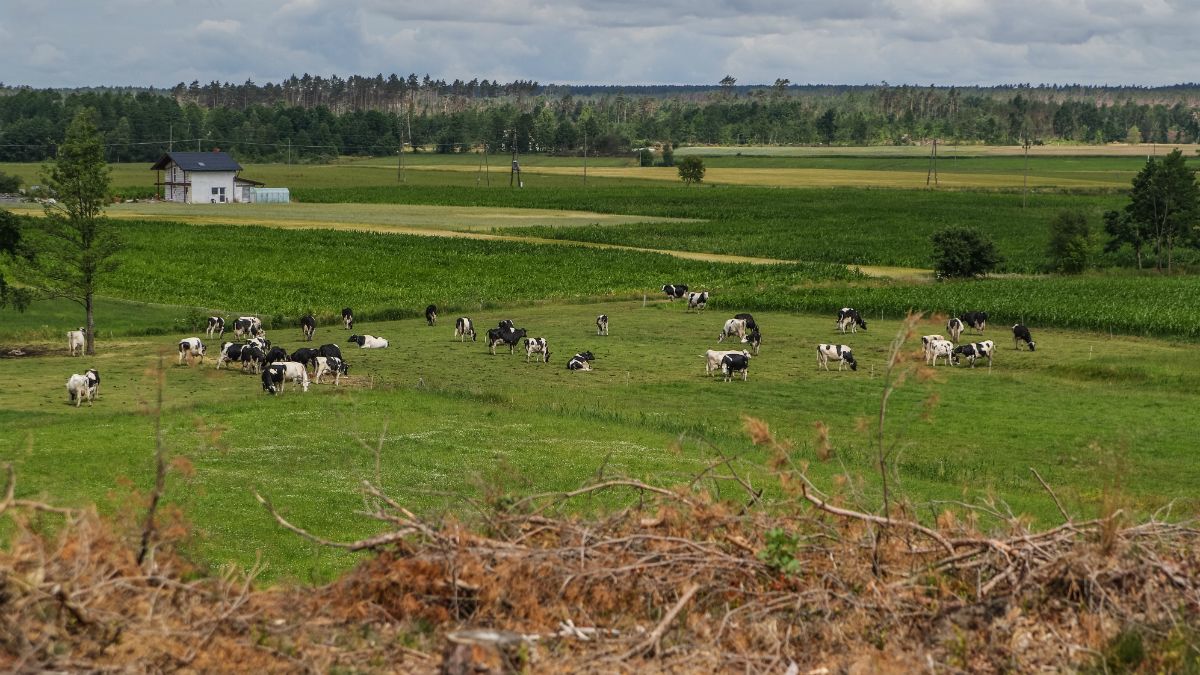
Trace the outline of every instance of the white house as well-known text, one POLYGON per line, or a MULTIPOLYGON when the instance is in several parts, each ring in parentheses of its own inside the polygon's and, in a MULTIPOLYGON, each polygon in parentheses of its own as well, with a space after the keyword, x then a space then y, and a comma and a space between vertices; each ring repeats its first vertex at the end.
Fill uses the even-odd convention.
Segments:
POLYGON ((161 173, 156 185, 161 186, 163 200, 185 203, 220 203, 253 201, 252 189, 264 184, 237 175, 243 168, 227 153, 218 150, 211 152, 168 152, 150 168, 161 173))

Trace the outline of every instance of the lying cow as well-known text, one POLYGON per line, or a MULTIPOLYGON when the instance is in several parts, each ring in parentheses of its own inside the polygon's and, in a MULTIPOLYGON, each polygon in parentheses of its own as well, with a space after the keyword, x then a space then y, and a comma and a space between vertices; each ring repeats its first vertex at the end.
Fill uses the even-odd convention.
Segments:
POLYGON ((178 345, 179 357, 179 365, 183 364, 185 360, 192 362, 198 360, 202 364, 206 352, 206 348, 202 341, 197 337, 191 337, 181 340, 178 345))
POLYGON ((947 364, 951 363, 953 356, 954 348, 954 344, 948 340, 940 339, 935 339, 930 342, 926 349, 927 359, 927 363, 931 363, 933 367, 936 367, 938 358, 944 358, 947 364))
POLYGON ((852 333, 856 333, 860 326, 864 331, 867 330, 867 325, 857 310, 853 308, 845 307, 838 311, 836 322, 836 327, 844 334, 849 327, 852 333))
POLYGON ((473 326, 471 319, 467 317, 460 317, 456 320, 454 336, 460 338, 460 342, 465 341, 465 337, 470 336, 473 342, 477 340, 476 332, 473 326))
POLYGON ((706 308, 706 305, 709 298, 709 293, 706 291, 703 292, 695 293, 689 293, 687 297, 687 310, 690 311, 694 309, 698 311, 706 308))
POLYGON ((750 361, 750 356, 744 352, 740 353, 727 354, 721 358, 721 369, 726 382, 731 381, 733 374, 739 372, 741 373, 744 381, 748 379, 748 369, 750 361))
POLYGON ((361 349, 372 349, 387 348, 390 342, 385 338, 368 335, 352 335, 349 339, 350 342, 359 345, 361 349))
POLYGON ((435 326, 437 319, 437 309, 436 305, 430 304, 425 308, 425 316, 428 326, 435 326))
POLYGON ((601 314, 596 318, 597 335, 609 336, 609 321, 607 315, 601 314))
POLYGON ((1017 324, 1012 327, 1014 342, 1014 348, 1020 350, 1020 342, 1025 342, 1031 352, 1035 351, 1036 345, 1032 338, 1028 328, 1021 324, 1017 324))
POLYGON ((950 340, 953 342, 958 342, 962 333, 964 330, 964 324, 962 320, 953 316, 947 323, 947 330, 950 336, 950 340))
POLYGON ((100 379, 98 372, 94 369, 90 369, 83 374, 72 374, 66 384, 70 403, 74 403, 78 409, 83 400, 87 400, 90 407, 98 394, 100 379))
POLYGON ((688 286, 680 284, 667 284, 662 287, 662 291, 667 295, 668 299, 672 301, 677 298, 682 298, 688 293, 688 286))
POLYGON ((736 354, 741 354, 749 357, 750 353, 746 351, 731 350, 727 351, 707 350, 705 354, 705 370, 706 374, 711 375, 720 369, 721 360, 727 355, 736 354))
POLYGON ((527 334, 526 329, 498 328, 488 330, 487 339, 490 354, 495 355, 497 346, 504 344, 510 347, 510 354, 514 354, 517 345, 527 334))
POLYGON ((67 332, 67 339, 69 351, 71 356, 76 356, 77 349, 80 356, 84 353, 86 346, 86 329, 82 327, 75 331, 71 331, 67 332))
POLYGON ((994 352, 994 342, 990 340, 986 340, 977 343, 973 343, 956 347, 952 353, 952 361, 956 366, 960 361, 960 356, 967 359, 970 363, 972 368, 974 368, 976 359, 987 357, 989 369, 992 365, 994 352))
POLYGON ((349 366, 341 358, 318 356, 316 360, 315 382, 320 385, 322 376, 328 375, 332 374, 335 379, 335 386, 339 385, 340 375, 348 375, 348 370, 349 366))
POLYGON ((301 385, 303 391, 307 391, 309 387, 309 381, 306 369, 301 364, 293 362, 270 363, 262 372, 262 389, 272 395, 283 392, 285 380, 290 380, 301 385))
POLYGON ((857 370, 857 363, 853 355, 850 347, 846 345, 826 344, 820 344, 817 348, 817 358, 818 370, 822 367, 829 371, 828 362, 834 360, 839 362, 839 373, 847 364, 853 372, 857 370))
POLYGON ((540 356, 540 360, 544 363, 549 363, 550 355, 546 339, 541 337, 534 338, 526 338, 524 342, 526 350, 526 362, 529 362, 530 358, 536 354, 540 356))
POLYGON ((306 341, 312 341, 314 336, 317 324, 314 316, 310 314, 301 318, 300 322, 301 324, 303 334, 306 341))
POLYGON ((596 357, 589 351, 575 354, 567 363, 566 368, 571 371, 591 371, 590 362, 596 357))
POLYGON ((341 312, 345 329, 352 330, 353 326, 354 320, 351 308, 345 307, 341 312))
POLYGON ((223 318, 218 316, 209 316, 207 322, 206 337, 213 338, 214 336, 218 339, 223 336, 225 329, 225 322, 223 318))

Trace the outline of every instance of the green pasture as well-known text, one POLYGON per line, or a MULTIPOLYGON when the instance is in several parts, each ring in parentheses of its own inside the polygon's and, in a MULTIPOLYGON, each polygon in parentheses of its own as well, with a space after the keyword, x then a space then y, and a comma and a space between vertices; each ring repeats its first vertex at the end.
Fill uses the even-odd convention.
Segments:
MULTIPOLYGON (((482 329, 505 317, 550 341, 551 363, 525 363, 523 355, 489 355, 483 343, 453 339, 453 312, 431 328, 421 319, 360 323, 355 330, 390 339, 388 350, 360 350, 346 343, 347 331, 327 324, 318 329, 317 342, 341 343, 352 372, 339 388, 325 384, 268 398, 255 375, 231 370, 176 365, 175 342, 201 328, 155 337, 101 339, 97 357, 69 357, 59 342, 27 345, 51 350, 36 358, 0 358, 0 458, 17 466, 20 496, 50 495, 67 503, 120 503, 125 478, 144 491, 152 481, 155 367, 161 354, 167 364, 163 423, 170 452, 191 462, 193 473, 171 477, 168 497, 197 525, 196 550, 203 561, 250 563, 260 551, 274 576, 322 579, 351 563, 352 557, 319 549, 278 528, 251 497, 257 488, 293 520, 335 540, 364 536, 375 527, 353 513, 364 506, 356 484, 374 476, 374 449, 382 436, 380 482, 401 502, 434 519, 449 511, 469 519, 475 500, 572 488, 600 476, 626 475, 662 484, 685 483, 720 451, 734 457, 738 472, 777 496, 764 451, 750 446, 741 431, 742 415, 758 416, 796 444, 793 460, 808 463, 815 482, 868 509, 877 506, 879 485, 869 428, 877 413, 887 348, 899 325, 898 317, 868 321, 869 331, 841 336, 828 315, 756 312, 764 334, 762 354, 753 360, 748 383, 705 376, 701 354, 712 347, 727 311, 686 312, 681 303, 622 301, 582 305, 550 304, 468 312, 482 329), (90 366, 103 373, 100 401, 77 409, 66 404, 64 380, 90 366), (821 341, 851 344, 861 363, 857 372, 817 371, 814 346, 821 341), (813 450, 814 423, 829 425, 834 458, 821 462, 813 450), (566 372, 565 359, 580 349, 597 354, 591 373, 566 372), (611 318, 611 337, 595 336, 594 317, 603 312, 611 318)), ((1194 514, 1200 467, 1194 460, 1194 434, 1187 424, 1200 398, 1200 369, 1186 344, 1033 327, 1038 352, 1015 352, 1003 325, 986 331, 999 347, 994 368, 938 367, 934 378, 909 378, 891 399, 886 436, 893 448, 896 487, 923 519, 949 507, 942 500, 996 499, 1044 523, 1056 522, 1058 512, 1028 469, 1041 473, 1072 512, 1094 515, 1104 492, 1121 495, 1122 504, 1143 514, 1174 502, 1177 515, 1194 514), (939 397, 927 421, 920 417, 932 395, 939 397)), ((279 326, 267 336, 290 350, 302 346, 299 328, 279 326)), ((601 497, 575 505, 582 509, 628 502, 628 494, 601 497)), ((721 494, 737 500, 740 487, 720 481, 721 494)), ((918 332, 941 332, 941 324, 925 323, 918 332)))

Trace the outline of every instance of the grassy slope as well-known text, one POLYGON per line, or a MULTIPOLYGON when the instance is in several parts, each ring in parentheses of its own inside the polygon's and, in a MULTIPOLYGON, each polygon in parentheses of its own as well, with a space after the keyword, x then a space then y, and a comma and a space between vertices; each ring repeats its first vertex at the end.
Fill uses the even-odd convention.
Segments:
MULTIPOLYGON (((170 447, 195 465, 194 477, 173 479, 172 495, 204 533, 198 546, 207 560, 248 562, 261 549, 277 575, 324 577, 349 559, 320 551, 277 529, 254 502, 249 489, 259 487, 293 518, 333 537, 364 535, 370 528, 351 514, 362 504, 353 484, 372 473, 373 457, 358 441, 374 442, 386 425, 382 482, 406 503, 433 514, 465 495, 571 488, 595 475, 597 468, 663 482, 683 480, 709 456, 701 437, 742 458, 740 468, 762 483, 765 457, 740 437, 741 414, 758 416, 798 443, 795 459, 814 462, 812 473, 828 486, 843 465, 874 503, 877 483, 869 437, 855 427, 877 409, 882 362, 897 321, 870 322, 870 331, 840 338, 828 317, 759 313, 767 338, 747 383, 726 383, 703 376, 700 352, 713 346, 723 313, 686 314, 681 305, 621 302, 586 306, 542 306, 471 314, 484 327, 505 316, 550 339, 554 358, 549 365, 525 364, 521 356, 488 356, 483 345, 452 341, 449 317, 434 329, 417 320, 361 324, 362 331, 391 338, 392 350, 347 350, 354 377, 338 391, 324 385, 307 394, 265 398, 255 376, 171 366, 168 372, 166 429, 170 447), (812 346, 823 340, 853 344, 862 365, 857 373, 816 372, 812 346), (816 462, 809 440, 816 420, 829 424, 838 461, 816 462), (567 373, 565 356, 589 348, 598 355, 594 373, 567 373), (613 337, 595 337, 592 321, 599 311, 611 316, 613 337), (669 448, 683 434, 682 450, 669 448)), ((1196 408, 1200 371, 1186 348, 1161 341, 1034 329, 1040 351, 1014 353, 1001 328, 996 368, 939 368, 936 382, 911 381, 893 398, 890 429, 902 430, 896 456, 903 491, 918 503, 992 494, 1048 522, 1057 512, 1027 471, 1033 466, 1053 484, 1073 511, 1095 512, 1099 493, 1115 483, 1138 510, 1149 510, 1178 498, 1185 513, 1197 509, 1194 486, 1199 478, 1190 429, 1181 423, 1196 408), (935 391, 941 397, 930 423, 915 420, 924 400, 935 391)), ((17 462, 22 496, 44 492, 76 502, 100 499, 126 476, 143 488, 150 483, 153 420, 140 412, 155 393, 151 370, 158 348, 170 349, 179 336, 105 341, 97 358, 0 359, 0 453, 17 462), (68 374, 93 365, 105 375, 100 404, 79 410, 66 406, 62 383, 68 374)), ((298 330, 270 331, 275 342, 298 348, 298 330)), ((345 331, 326 326, 317 339, 344 342, 345 331)), ((918 508, 922 516, 942 508, 931 505, 918 508)))

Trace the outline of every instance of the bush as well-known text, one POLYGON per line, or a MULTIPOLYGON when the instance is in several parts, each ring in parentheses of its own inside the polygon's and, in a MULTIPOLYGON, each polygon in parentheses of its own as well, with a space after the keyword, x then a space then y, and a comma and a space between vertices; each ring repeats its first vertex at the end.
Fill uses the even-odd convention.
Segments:
POLYGON ((1047 251, 1051 271, 1067 274, 1079 274, 1089 267, 1091 243, 1090 227, 1085 214, 1078 211, 1062 211, 1052 219, 1050 226, 1050 240, 1047 251))
POLYGON ((673 154, 673 149, 670 143, 663 144, 663 147, 659 166, 667 167, 673 167, 675 164, 673 154))
POLYGON ((653 152, 648 148, 643 147, 639 151, 639 165, 642 167, 648 167, 653 166, 654 162, 653 157, 653 152))
POLYGON ((967 278, 985 275, 1001 263, 1003 259, 997 251, 994 242, 989 238, 973 228, 957 227, 949 227, 934 233, 930 238, 934 248, 933 260, 935 273, 940 277, 967 278))
POLYGON ((702 182, 705 172, 705 168, 703 160, 699 156, 693 155, 689 155, 679 162, 678 169, 679 175, 682 181, 686 184, 698 183, 702 182))
POLYGON ((14 194, 19 192, 21 181, 20 177, 15 175, 9 175, 0 170, 0 194, 14 194))

